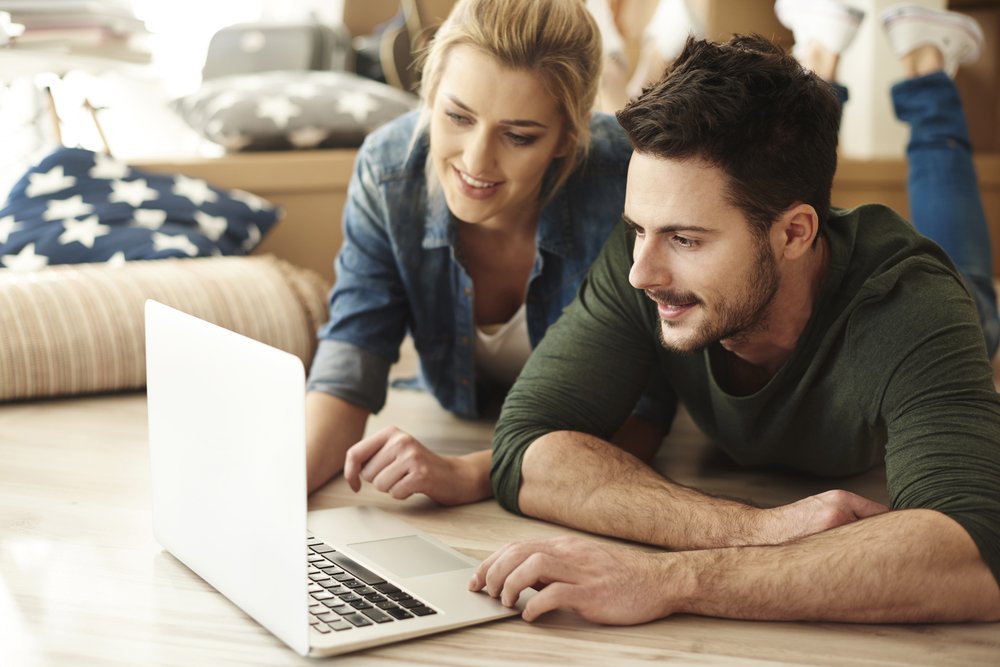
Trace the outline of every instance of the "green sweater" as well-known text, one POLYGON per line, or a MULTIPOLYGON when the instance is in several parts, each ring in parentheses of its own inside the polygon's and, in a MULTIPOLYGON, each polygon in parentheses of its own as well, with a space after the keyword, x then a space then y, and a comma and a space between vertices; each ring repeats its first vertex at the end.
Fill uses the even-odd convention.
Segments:
POLYGON ((762 390, 747 396, 731 396, 716 383, 718 344, 692 355, 666 351, 657 340, 659 322, 654 304, 628 283, 633 238, 621 227, 612 234, 574 301, 545 336, 507 397, 494 437, 492 480, 497 499, 507 508, 517 512, 522 456, 531 442, 551 431, 578 431, 609 439, 628 415, 653 372, 664 380, 662 410, 669 423, 681 401, 699 427, 736 462, 749 466, 778 466, 829 477, 860 473, 884 461, 892 508, 931 508, 949 516, 965 527, 1000 582, 1000 397, 995 390, 974 302, 944 252, 886 207, 871 205, 849 211, 835 210, 823 231, 830 245, 830 268, 815 310, 790 358, 762 390))

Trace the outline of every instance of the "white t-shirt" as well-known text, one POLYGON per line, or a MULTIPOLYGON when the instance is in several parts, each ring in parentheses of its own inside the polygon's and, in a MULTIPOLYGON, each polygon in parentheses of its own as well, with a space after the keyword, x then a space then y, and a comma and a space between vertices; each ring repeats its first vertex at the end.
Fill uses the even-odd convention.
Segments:
POLYGON ((475 358, 477 369, 482 376, 506 386, 512 386, 531 353, 531 348, 526 319, 526 307, 523 303, 507 323, 476 326, 475 358))

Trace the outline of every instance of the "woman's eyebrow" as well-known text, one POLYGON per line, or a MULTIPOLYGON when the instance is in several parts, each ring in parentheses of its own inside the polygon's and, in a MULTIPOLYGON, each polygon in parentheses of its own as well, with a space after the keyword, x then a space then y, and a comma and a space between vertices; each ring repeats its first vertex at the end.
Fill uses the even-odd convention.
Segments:
MULTIPOLYGON (((540 122, 527 119, 501 119, 498 124, 519 127, 527 127, 543 129, 547 129, 548 126, 540 122)), ((468 106, 455 96, 449 94, 444 96, 454 104, 463 110, 473 115, 477 115, 475 111, 468 106)))

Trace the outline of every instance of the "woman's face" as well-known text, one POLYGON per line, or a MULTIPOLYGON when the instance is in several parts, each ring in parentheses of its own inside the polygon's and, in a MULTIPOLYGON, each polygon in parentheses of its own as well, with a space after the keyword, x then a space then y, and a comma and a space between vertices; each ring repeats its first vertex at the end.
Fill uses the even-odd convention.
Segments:
POLYGON ((435 96, 431 101, 430 149, 433 168, 453 215, 464 222, 506 229, 534 222, 537 216, 542 179, 552 160, 564 153, 563 122, 556 100, 530 71, 507 69, 491 56, 478 49, 463 45, 455 47, 449 52, 435 96))

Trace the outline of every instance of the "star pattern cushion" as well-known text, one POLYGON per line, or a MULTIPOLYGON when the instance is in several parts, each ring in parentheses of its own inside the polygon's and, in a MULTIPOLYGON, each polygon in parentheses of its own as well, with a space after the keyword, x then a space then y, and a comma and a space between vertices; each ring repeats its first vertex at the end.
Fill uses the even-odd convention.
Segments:
POLYGON ((0 267, 25 271, 36 270, 50 264, 106 262, 119 265, 127 260, 248 254, 277 221, 279 209, 252 194, 237 190, 220 190, 201 180, 178 175, 155 174, 136 169, 105 155, 77 148, 60 148, 28 171, 14 186, 0 215, 0 267))
POLYGON ((187 123, 206 138, 232 151, 247 150, 272 150, 360 146, 364 136, 380 125, 416 107, 418 99, 415 95, 349 72, 319 71, 273 71, 264 73, 229 76, 206 81, 197 92, 175 101, 174 106, 187 123))

